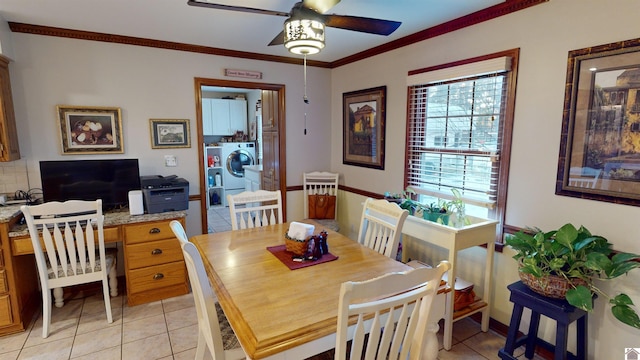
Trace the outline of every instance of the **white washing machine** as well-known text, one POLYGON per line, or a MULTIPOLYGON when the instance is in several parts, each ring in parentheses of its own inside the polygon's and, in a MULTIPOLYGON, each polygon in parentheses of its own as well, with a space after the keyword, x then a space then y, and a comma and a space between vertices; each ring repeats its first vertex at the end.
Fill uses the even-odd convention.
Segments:
POLYGON ((224 168, 223 177, 223 185, 225 190, 225 194, 237 194, 245 190, 244 169, 244 165, 255 165, 255 160, 256 154, 255 147, 255 143, 251 142, 243 142, 239 143, 221 143, 221 161, 224 168))

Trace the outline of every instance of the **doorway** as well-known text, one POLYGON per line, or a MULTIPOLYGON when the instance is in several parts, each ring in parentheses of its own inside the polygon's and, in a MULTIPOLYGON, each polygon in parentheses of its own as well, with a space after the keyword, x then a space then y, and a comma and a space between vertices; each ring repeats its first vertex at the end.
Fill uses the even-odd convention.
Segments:
MULTIPOLYGON (((204 78, 195 78, 196 106, 196 120, 198 151, 198 164, 203 164, 205 139, 203 129, 203 113, 202 108, 203 88, 216 87, 230 89, 242 89, 261 90, 262 117, 268 117, 270 121, 263 121, 262 129, 262 155, 263 175, 263 189, 268 190, 280 189, 282 194, 283 214, 286 214, 286 158, 284 149, 286 148, 284 105, 285 86, 281 84, 271 84, 204 78)), ((206 233, 209 228, 207 212, 208 212, 207 201, 208 192, 204 166, 199 166, 199 180, 202 230, 206 233)))

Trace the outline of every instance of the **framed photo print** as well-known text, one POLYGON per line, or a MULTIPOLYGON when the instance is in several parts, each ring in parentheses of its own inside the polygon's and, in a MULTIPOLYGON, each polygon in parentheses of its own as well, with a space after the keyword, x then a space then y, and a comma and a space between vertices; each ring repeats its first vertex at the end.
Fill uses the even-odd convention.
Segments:
POLYGON ((556 187, 556 194, 595 200, 640 206, 640 39, 629 40, 570 51, 568 59, 566 85, 560 149, 556 187))
POLYGON ((152 149, 167 148, 191 148, 190 139, 189 119, 150 119, 152 149))
POLYGON ((57 105, 57 111, 60 131, 62 150, 62 154, 89 154, 112 153, 124 153, 123 143, 121 111, 118 107, 95 107, 79 106, 57 105))
POLYGON ((343 164, 345 164, 384 170, 385 132, 386 85, 374 88, 344 93, 343 94, 343 164))

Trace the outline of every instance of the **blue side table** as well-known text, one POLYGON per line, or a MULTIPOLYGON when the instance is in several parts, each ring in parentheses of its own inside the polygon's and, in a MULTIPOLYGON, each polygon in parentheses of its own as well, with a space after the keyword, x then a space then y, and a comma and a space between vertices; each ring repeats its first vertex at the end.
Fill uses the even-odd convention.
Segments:
POLYGON ((587 358, 588 342, 587 322, 588 318, 588 313, 569 304, 566 300, 555 299, 543 296, 532 291, 523 282, 519 281, 507 286, 511 293, 510 300, 514 305, 505 345, 498 353, 499 357, 504 360, 515 360, 514 350, 526 343, 525 357, 529 359, 533 357, 536 344, 554 352, 554 359, 578 359, 582 360, 587 358), (557 325, 555 346, 537 337, 540 315, 544 315, 556 321, 557 325), (577 321, 577 355, 567 352, 568 327, 573 321, 577 321), (523 310, 525 307, 531 309, 531 318, 528 333, 517 340, 523 310))

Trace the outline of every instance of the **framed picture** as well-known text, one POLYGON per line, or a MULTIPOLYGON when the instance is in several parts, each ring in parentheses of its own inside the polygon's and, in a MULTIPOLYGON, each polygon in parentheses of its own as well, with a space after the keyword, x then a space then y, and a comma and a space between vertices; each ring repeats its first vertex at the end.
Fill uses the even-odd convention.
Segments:
POLYGON ((561 139, 556 189, 556 194, 636 206, 640 205, 640 38, 576 50, 569 52, 561 139))
POLYGON ((60 126, 60 130, 62 150, 62 154, 89 154, 112 153, 123 153, 124 149, 123 142, 121 112, 120 108, 114 107, 98 107, 76 106, 58 105, 57 110, 60 126))
POLYGON ((189 119, 150 119, 152 149, 167 148, 191 148, 190 139, 189 119))
POLYGON ((344 93, 343 94, 343 163, 345 164, 380 169, 384 169, 386 94, 386 86, 344 93))

